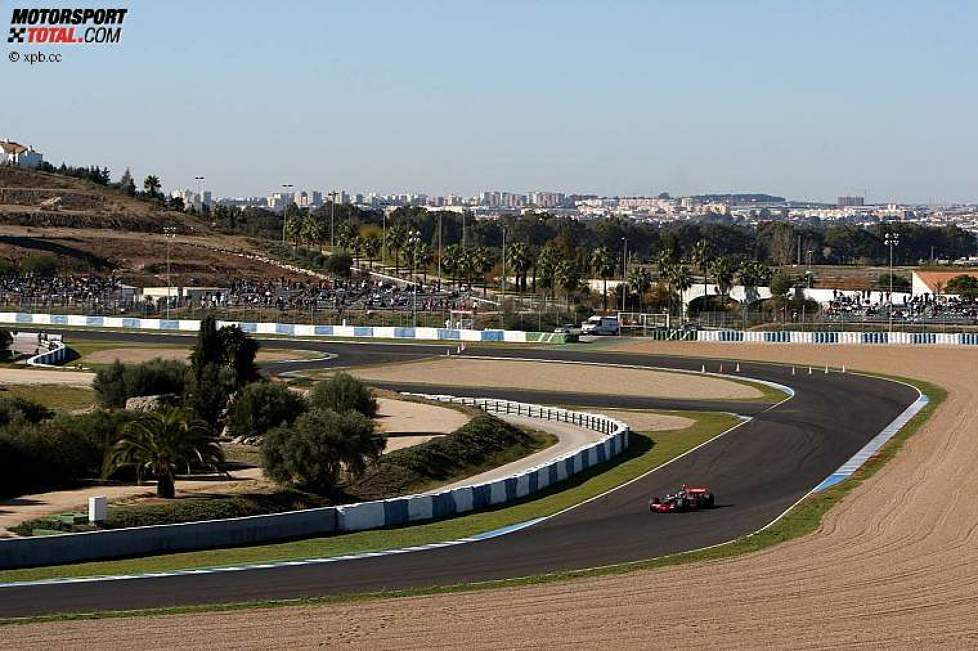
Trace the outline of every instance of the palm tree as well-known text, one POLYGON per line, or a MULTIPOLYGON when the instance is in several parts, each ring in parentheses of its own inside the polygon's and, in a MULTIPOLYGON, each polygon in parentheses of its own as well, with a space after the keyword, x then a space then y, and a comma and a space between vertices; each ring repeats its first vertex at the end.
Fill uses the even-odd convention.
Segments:
POLYGON ((301 220, 299 237, 308 245, 319 245, 323 240, 325 233, 323 226, 319 220, 313 214, 308 214, 303 217, 296 217, 296 221, 301 220))
POLYGON ((553 280, 555 285, 559 285, 565 292, 566 303, 568 311, 570 311, 570 295, 580 287, 581 280, 580 273, 577 265, 572 261, 564 259, 558 262, 554 270, 553 280))
POLYGON ((362 246, 363 251, 371 265, 377 259, 380 254, 381 249, 383 245, 382 240, 375 236, 365 238, 362 246))
POLYGON ((441 260, 443 271, 449 275, 453 285, 457 286, 464 264, 463 265, 464 252, 458 244, 449 245, 444 251, 441 260))
POLYGON ((602 246, 595 249, 590 256, 590 265, 592 272, 597 274, 603 281, 603 311, 607 313, 608 305, 608 289, 607 282, 615 273, 617 269, 617 262, 614 255, 606 248, 602 246))
POLYGON ((284 229, 284 234, 285 238, 293 243, 293 248, 297 248, 303 236, 303 221, 298 215, 293 215, 285 218, 284 229))
POLYGON ((400 253, 404 248, 408 235, 407 229, 403 224, 395 223, 388 228, 387 232, 386 241, 388 253, 393 252, 395 261, 395 275, 398 275, 400 257, 400 253))
POLYGON ((103 468, 103 476, 107 476, 123 467, 135 467, 140 480, 145 472, 157 478, 157 495, 162 498, 173 498, 175 494, 175 476, 178 469, 190 470, 192 464, 219 469, 224 461, 223 450, 205 423, 199 420, 188 420, 180 409, 164 408, 146 414, 127 424, 119 441, 108 451, 103 468))
POLYGON ((652 286, 652 278, 651 273, 647 268, 640 266, 636 266, 631 269, 628 276, 627 283, 628 288, 638 294, 639 308, 639 312, 643 311, 644 303, 643 298, 652 286))
POLYGON ((535 267, 535 273, 539 277, 541 286, 546 289, 552 290, 554 286, 555 271, 562 258, 560 251, 551 242, 544 246, 539 255, 535 267))
POLYGON ((518 289, 522 294, 526 289, 526 278, 531 260, 529 250, 529 246, 524 242, 517 242, 507 246, 506 257, 506 263, 507 267, 512 269, 515 275, 518 289))
POLYGON ((737 266, 734 260, 727 256, 723 256, 713 261, 711 268, 712 273, 718 292, 721 296, 725 306, 730 290, 732 289, 734 280, 737 270, 737 266))
POLYGON ((348 221, 344 221, 336 230, 336 242, 342 247, 351 250, 354 239, 358 236, 358 231, 355 225, 348 221))
POLYGON ((708 274, 710 267, 711 256, 712 252, 708 241, 704 239, 700 239, 694 246, 691 255, 691 261, 694 267, 697 267, 703 276, 704 304, 708 295, 708 291, 707 287, 708 281, 708 274))
POLYGON ((757 288, 769 282, 771 275, 770 269, 763 263, 753 260, 748 260, 742 263, 737 273, 737 277, 740 283, 744 286, 745 292, 745 307, 758 299, 757 288))
POLYGON ((670 263, 665 274, 673 293, 678 297, 680 316, 683 317, 685 313, 682 294, 691 287, 693 283, 693 278, 689 267, 682 262, 670 263))

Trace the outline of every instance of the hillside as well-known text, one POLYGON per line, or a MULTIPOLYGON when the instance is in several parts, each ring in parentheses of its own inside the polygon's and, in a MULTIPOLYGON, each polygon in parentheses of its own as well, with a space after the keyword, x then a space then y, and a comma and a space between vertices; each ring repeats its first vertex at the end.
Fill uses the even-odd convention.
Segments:
POLYGON ((0 169, 0 223, 40 227, 94 228, 123 229, 129 231, 158 232, 163 225, 177 226, 182 232, 199 232, 206 229, 200 223, 181 213, 171 211, 88 181, 57 174, 24 169, 16 166, 2 165, 0 169))
POLYGON ((227 286, 234 280, 309 279, 270 264, 238 255, 255 251, 246 238, 218 233, 193 216, 169 210, 82 179, 2 165, 0 169, 0 268, 19 269, 28 257, 47 256, 55 258, 58 273, 113 273, 125 283, 140 286, 166 285, 167 251, 169 247, 172 281, 174 285, 227 286), (176 226, 177 236, 168 240, 162 232, 164 226, 176 226))

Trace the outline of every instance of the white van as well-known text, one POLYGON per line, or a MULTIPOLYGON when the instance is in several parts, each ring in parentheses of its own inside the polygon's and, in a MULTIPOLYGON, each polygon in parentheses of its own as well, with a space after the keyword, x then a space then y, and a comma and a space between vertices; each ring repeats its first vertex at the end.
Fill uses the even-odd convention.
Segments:
POLYGON ((595 315, 583 322, 581 328, 582 334, 587 335, 618 335, 620 332, 620 326, 618 318, 613 316, 603 316, 595 315))

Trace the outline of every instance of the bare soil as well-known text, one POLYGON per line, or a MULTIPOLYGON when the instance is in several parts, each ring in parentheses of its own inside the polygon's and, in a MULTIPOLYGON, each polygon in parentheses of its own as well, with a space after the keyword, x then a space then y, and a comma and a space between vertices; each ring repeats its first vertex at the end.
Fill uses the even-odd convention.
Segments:
POLYGON ((890 463, 854 490, 826 516, 820 529, 811 535, 754 554, 733 559, 538 586, 359 603, 132 619, 63 622, 11 627, 3 631, 4 643, 14 647, 50 647, 54 640, 62 647, 116 648, 119 640, 138 635, 159 645, 212 648, 346 646, 360 648, 452 648, 483 649, 569 646, 580 648, 660 647, 729 649, 859 647, 888 648, 975 648, 978 644, 978 499, 978 421, 975 417, 978 385, 974 380, 978 351, 958 348, 898 348, 677 344, 632 344, 632 349, 678 354, 762 359, 817 365, 828 364, 929 380, 949 390, 948 400, 890 463))
MULTIPOLYGON (((120 348, 95 351, 85 356, 83 362, 91 364, 110 364, 117 360, 123 363, 140 363, 157 358, 168 360, 188 360, 192 351, 188 348, 154 348, 122 347, 120 348)), ((258 362, 270 362, 297 359, 309 359, 314 353, 298 350, 287 350, 275 349, 273 350, 260 350, 255 357, 258 362)))
POLYGON ((452 358, 354 370, 349 371, 366 380, 413 383, 430 383, 442 386, 509 387, 517 386, 529 389, 590 393, 606 395, 630 395, 672 398, 732 399, 752 399, 762 397, 762 393, 754 387, 717 378, 686 374, 637 369, 540 363, 536 362, 484 360, 476 359, 452 358))

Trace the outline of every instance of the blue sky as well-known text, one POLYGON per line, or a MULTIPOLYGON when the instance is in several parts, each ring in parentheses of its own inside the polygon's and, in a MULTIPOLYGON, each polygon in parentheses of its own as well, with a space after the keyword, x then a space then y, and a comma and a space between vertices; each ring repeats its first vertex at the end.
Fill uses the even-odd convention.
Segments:
MULTIPOLYGON (((978 2, 745 1, 587 1, 281 0, 277 2, 145 0, 131 6, 120 46, 63 48, 65 63, 31 66, 2 63, 4 87, 23 89, 20 99, 0 107, 4 136, 32 143, 57 162, 104 163, 116 174, 129 165, 138 176, 157 172, 166 188, 189 187, 200 173, 217 195, 265 194, 288 182, 300 187, 437 193, 543 189, 618 194, 766 191, 796 198, 831 199, 840 194, 866 192, 871 200, 978 201, 978 83, 978 2)), ((12 6, 86 6, 86 2, 4 2, 0 2, 5 22, 12 6)), ((120 6, 110 1, 88 6, 120 6)))

